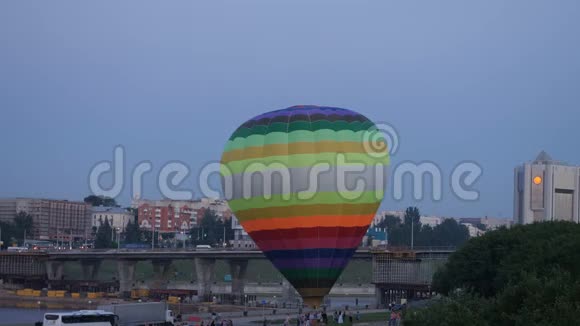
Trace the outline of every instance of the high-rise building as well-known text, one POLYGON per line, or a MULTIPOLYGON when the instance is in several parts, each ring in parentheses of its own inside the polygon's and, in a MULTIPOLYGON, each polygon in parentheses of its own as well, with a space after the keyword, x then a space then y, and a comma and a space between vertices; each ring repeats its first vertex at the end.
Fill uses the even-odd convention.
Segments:
POLYGON ((45 240, 77 241, 84 240, 90 234, 91 220, 91 207, 87 203, 64 200, 29 198, 6 198, 0 200, 0 221, 12 221, 18 212, 24 212, 32 216, 33 224, 32 234, 26 235, 32 239, 45 240))
POLYGON ((580 213, 579 204, 580 167, 566 164, 552 159, 546 152, 542 151, 534 161, 516 167, 514 173, 514 222, 522 224, 537 222, 559 220, 578 222, 580 213))

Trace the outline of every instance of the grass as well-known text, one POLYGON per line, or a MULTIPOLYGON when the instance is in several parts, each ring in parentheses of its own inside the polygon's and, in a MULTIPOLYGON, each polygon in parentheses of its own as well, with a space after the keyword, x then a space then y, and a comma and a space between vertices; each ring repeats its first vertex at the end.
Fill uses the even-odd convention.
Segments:
MULTIPOLYGON (((273 266, 268 260, 251 260, 248 265, 246 277, 248 282, 281 282, 283 277, 273 266)), ((337 281, 339 283, 370 283, 372 274, 371 262, 367 261, 351 261, 337 281)), ((196 280, 196 274, 193 260, 175 260, 171 266, 172 270, 169 274, 176 281, 191 281, 196 280)), ((102 262, 97 279, 104 281, 110 281, 117 277, 117 267, 116 262, 107 260, 102 262)), ((153 267, 150 261, 139 261, 136 266, 136 277, 137 281, 144 281, 153 278, 153 267)), ((83 277, 80 263, 76 262, 66 262, 64 266, 65 279, 75 280, 79 280, 83 277)), ((226 261, 221 260, 216 261, 214 279, 219 282, 224 280, 225 275, 230 274, 229 266, 226 261)))

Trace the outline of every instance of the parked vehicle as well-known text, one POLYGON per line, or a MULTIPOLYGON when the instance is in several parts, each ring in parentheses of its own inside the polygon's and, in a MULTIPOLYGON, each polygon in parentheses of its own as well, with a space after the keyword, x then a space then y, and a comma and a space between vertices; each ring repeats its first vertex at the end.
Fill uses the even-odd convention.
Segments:
POLYGON ((54 248, 54 244, 53 243, 49 241, 39 240, 26 240, 23 245, 23 247, 25 247, 29 249, 29 250, 40 251, 46 251, 50 250, 54 248))
POLYGON ((128 244, 123 244, 122 248, 125 249, 132 250, 149 249, 151 248, 151 244, 135 243, 126 243, 128 244))
POLYGON ((19 247, 11 246, 13 247, 8 247, 7 250, 9 252, 24 252, 28 251, 28 248, 26 247, 19 247))
POLYGON ((36 325, 49 326, 115 326, 120 325, 119 323, 118 316, 110 312, 99 310, 81 310, 81 311, 61 313, 47 313, 44 315, 43 322, 36 323, 36 325))
POLYGON ((196 248, 196 250, 201 250, 199 249, 204 250, 210 249, 213 248, 209 245, 197 245, 196 248))
POLYGON ((164 302, 148 302, 144 303, 112 304, 99 306, 97 309, 108 312, 118 316, 118 326, 127 326, 148 325, 152 326, 157 325, 174 325, 175 319, 173 312, 167 309, 167 304, 164 302))

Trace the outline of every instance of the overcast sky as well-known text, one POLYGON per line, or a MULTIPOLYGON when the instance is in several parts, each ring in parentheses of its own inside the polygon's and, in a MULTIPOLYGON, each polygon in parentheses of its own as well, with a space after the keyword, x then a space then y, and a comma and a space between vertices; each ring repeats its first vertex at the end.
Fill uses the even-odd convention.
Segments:
MULTIPOLYGON (((151 160, 155 172, 145 176, 144 198, 159 198, 155 176, 162 165, 172 161, 186 162, 193 172, 184 187, 196 190, 195 176, 205 163, 219 160, 225 142, 239 124, 262 112, 300 104, 329 105, 353 109, 376 121, 386 122, 398 129, 400 149, 392 159, 392 167, 406 161, 414 162, 431 161, 440 166, 444 179, 443 200, 412 201, 412 187, 407 187, 404 200, 394 201, 388 193, 383 209, 401 209, 413 203, 424 213, 451 216, 512 216, 513 167, 534 158, 542 148, 559 160, 580 165, 580 1, 495 0, 467 1, 74 1, 0 1, 0 196, 39 196, 53 198, 81 199, 89 193, 88 172, 97 162, 112 159, 114 145, 120 144, 126 149, 126 180, 137 162, 151 160), (484 173, 474 186, 481 193, 478 201, 461 201, 452 195, 447 181, 454 166, 465 160, 478 162, 484 173)), ((130 186, 117 199, 124 204, 130 203, 130 186)))

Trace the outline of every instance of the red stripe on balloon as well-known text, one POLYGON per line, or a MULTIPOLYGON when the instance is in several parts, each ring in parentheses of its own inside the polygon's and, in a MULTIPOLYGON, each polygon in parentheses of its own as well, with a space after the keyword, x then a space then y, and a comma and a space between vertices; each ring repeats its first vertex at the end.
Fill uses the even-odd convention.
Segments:
POLYGON ((318 228, 303 228, 276 230, 260 231, 251 232, 250 235, 262 251, 281 250, 290 250, 320 248, 336 248, 345 249, 357 247, 362 239, 367 230, 367 227, 323 227, 318 228))
POLYGON ((274 240, 295 239, 319 237, 355 236, 363 237, 369 227, 365 226, 351 227, 336 226, 334 227, 302 227, 290 229, 270 230, 264 230, 249 232, 252 239, 274 240))
POLYGON ((297 250, 319 248, 349 249, 351 248, 358 247, 361 241, 361 237, 344 237, 336 238, 338 237, 324 238, 304 238, 293 241, 269 240, 263 240, 255 239, 255 241, 261 250, 265 252, 275 250, 297 250))

